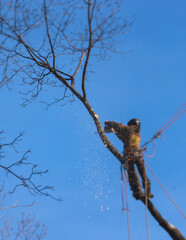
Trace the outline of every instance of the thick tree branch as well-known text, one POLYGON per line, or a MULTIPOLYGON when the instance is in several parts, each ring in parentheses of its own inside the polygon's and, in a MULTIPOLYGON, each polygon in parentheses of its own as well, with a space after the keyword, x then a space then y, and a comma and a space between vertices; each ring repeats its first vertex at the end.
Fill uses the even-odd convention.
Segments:
MULTIPOLYGON (((155 207, 149 199, 147 205, 148 209, 152 215, 163 229, 173 238, 171 239, 178 240, 185 240, 184 236, 181 233, 177 228, 167 221, 166 221, 155 207)), ((140 200, 146 205, 145 200, 145 198, 141 198, 140 200)))
POLYGON ((82 99, 82 101, 84 105, 88 111, 94 122, 97 129, 99 135, 103 143, 108 150, 122 163, 123 161, 123 155, 114 147, 106 136, 104 132, 100 121, 98 116, 94 111, 90 104, 87 100, 82 99))

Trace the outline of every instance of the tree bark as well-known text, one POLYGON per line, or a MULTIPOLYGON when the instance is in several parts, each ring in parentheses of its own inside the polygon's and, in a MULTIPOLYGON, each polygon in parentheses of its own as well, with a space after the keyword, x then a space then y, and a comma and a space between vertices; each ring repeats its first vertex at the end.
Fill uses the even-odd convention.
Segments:
MULTIPOLYGON (((147 205, 149 211, 154 218, 159 224, 172 238, 172 239, 177 240, 185 240, 184 236, 181 233, 178 229, 162 217, 162 216, 149 199, 147 205)), ((145 200, 145 198, 141 198, 140 200, 146 205, 145 200)))

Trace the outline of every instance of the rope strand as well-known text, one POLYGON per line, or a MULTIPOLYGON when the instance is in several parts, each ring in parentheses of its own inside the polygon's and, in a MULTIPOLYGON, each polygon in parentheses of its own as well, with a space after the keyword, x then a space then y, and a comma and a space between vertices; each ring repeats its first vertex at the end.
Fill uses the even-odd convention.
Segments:
MULTIPOLYGON (((160 130, 161 131, 163 131, 163 128, 165 128, 172 119, 186 106, 186 104, 184 104, 172 117, 168 120, 160 130)), ((166 130, 164 130, 164 131, 165 131, 166 130)))
POLYGON ((127 185, 126 170, 124 170, 125 172, 125 179, 124 177, 125 188, 126 202, 127 217, 128 232, 128 240, 130 240, 130 230, 129 217, 129 213, 128 202, 128 198, 127 185))
POLYGON ((151 239, 150 238, 149 230, 148 217, 148 201, 147 186, 147 176, 146 174, 145 181, 145 204, 146 208, 145 206, 146 212, 146 222, 147 236, 147 240, 151 239))
POLYGON ((171 197, 164 187, 163 186, 159 180, 150 167, 144 159, 144 161, 145 163, 148 168, 159 184, 168 197, 174 205, 184 218, 185 220, 186 218, 186 216, 184 214, 175 202, 171 197))
POLYGON ((151 156, 150 154, 150 156, 144 153, 144 149, 143 151, 143 155, 149 158, 153 158, 155 154, 155 139, 153 139, 153 152, 151 156))
POLYGON ((122 205, 122 214, 124 214, 124 209, 125 211, 124 204, 124 198, 123 185, 123 178, 122 165, 120 166, 120 170, 121 184, 121 191, 122 205))
POLYGON ((164 141, 164 136, 163 134, 165 130, 166 130, 175 122, 186 112, 186 110, 184 110, 181 114, 180 111, 181 113, 181 110, 186 106, 186 102, 170 119, 164 124, 162 128, 158 131, 157 132, 150 140, 144 143, 141 147, 142 150, 144 150, 144 147, 151 143, 154 139, 158 138, 161 133, 162 135, 162 137, 164 141), (180 114, 179 115, 177 114, 180 113, 180 114))
POLYGON ((163 128, 162 126, 162 129, 159 131, 163 132, 167 129, 176 121, 186 112, 186 110, 185 110, 179 115, 177 116, 179 117, 177 117, 171 122, 167 125, 165 127, 165 124, 163 128))

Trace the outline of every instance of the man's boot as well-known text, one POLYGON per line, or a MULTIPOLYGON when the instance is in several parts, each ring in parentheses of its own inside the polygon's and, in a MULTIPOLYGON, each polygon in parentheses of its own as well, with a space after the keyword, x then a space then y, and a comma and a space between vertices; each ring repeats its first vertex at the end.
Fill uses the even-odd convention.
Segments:
POLYGON ((138 192, 133 192, 133 197, 137 200, 142 199, 140 198, 145 197, 145 193, 144 193, 141 191, 136 191, 138 192))
POLYGON ((152 193, 150 191, 147 195, 147 198, 150 199, 154 197, 152 193))

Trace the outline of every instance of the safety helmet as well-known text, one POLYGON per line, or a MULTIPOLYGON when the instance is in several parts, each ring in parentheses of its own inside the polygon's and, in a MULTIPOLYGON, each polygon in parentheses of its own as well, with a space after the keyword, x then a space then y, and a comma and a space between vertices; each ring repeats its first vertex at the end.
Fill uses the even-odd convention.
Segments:
POLYGON ((139 131, 140 127, 140 120, 135 118, 136 119, 132 119, 126 124, 129 126, 136 126, 138 129, 139 131))

